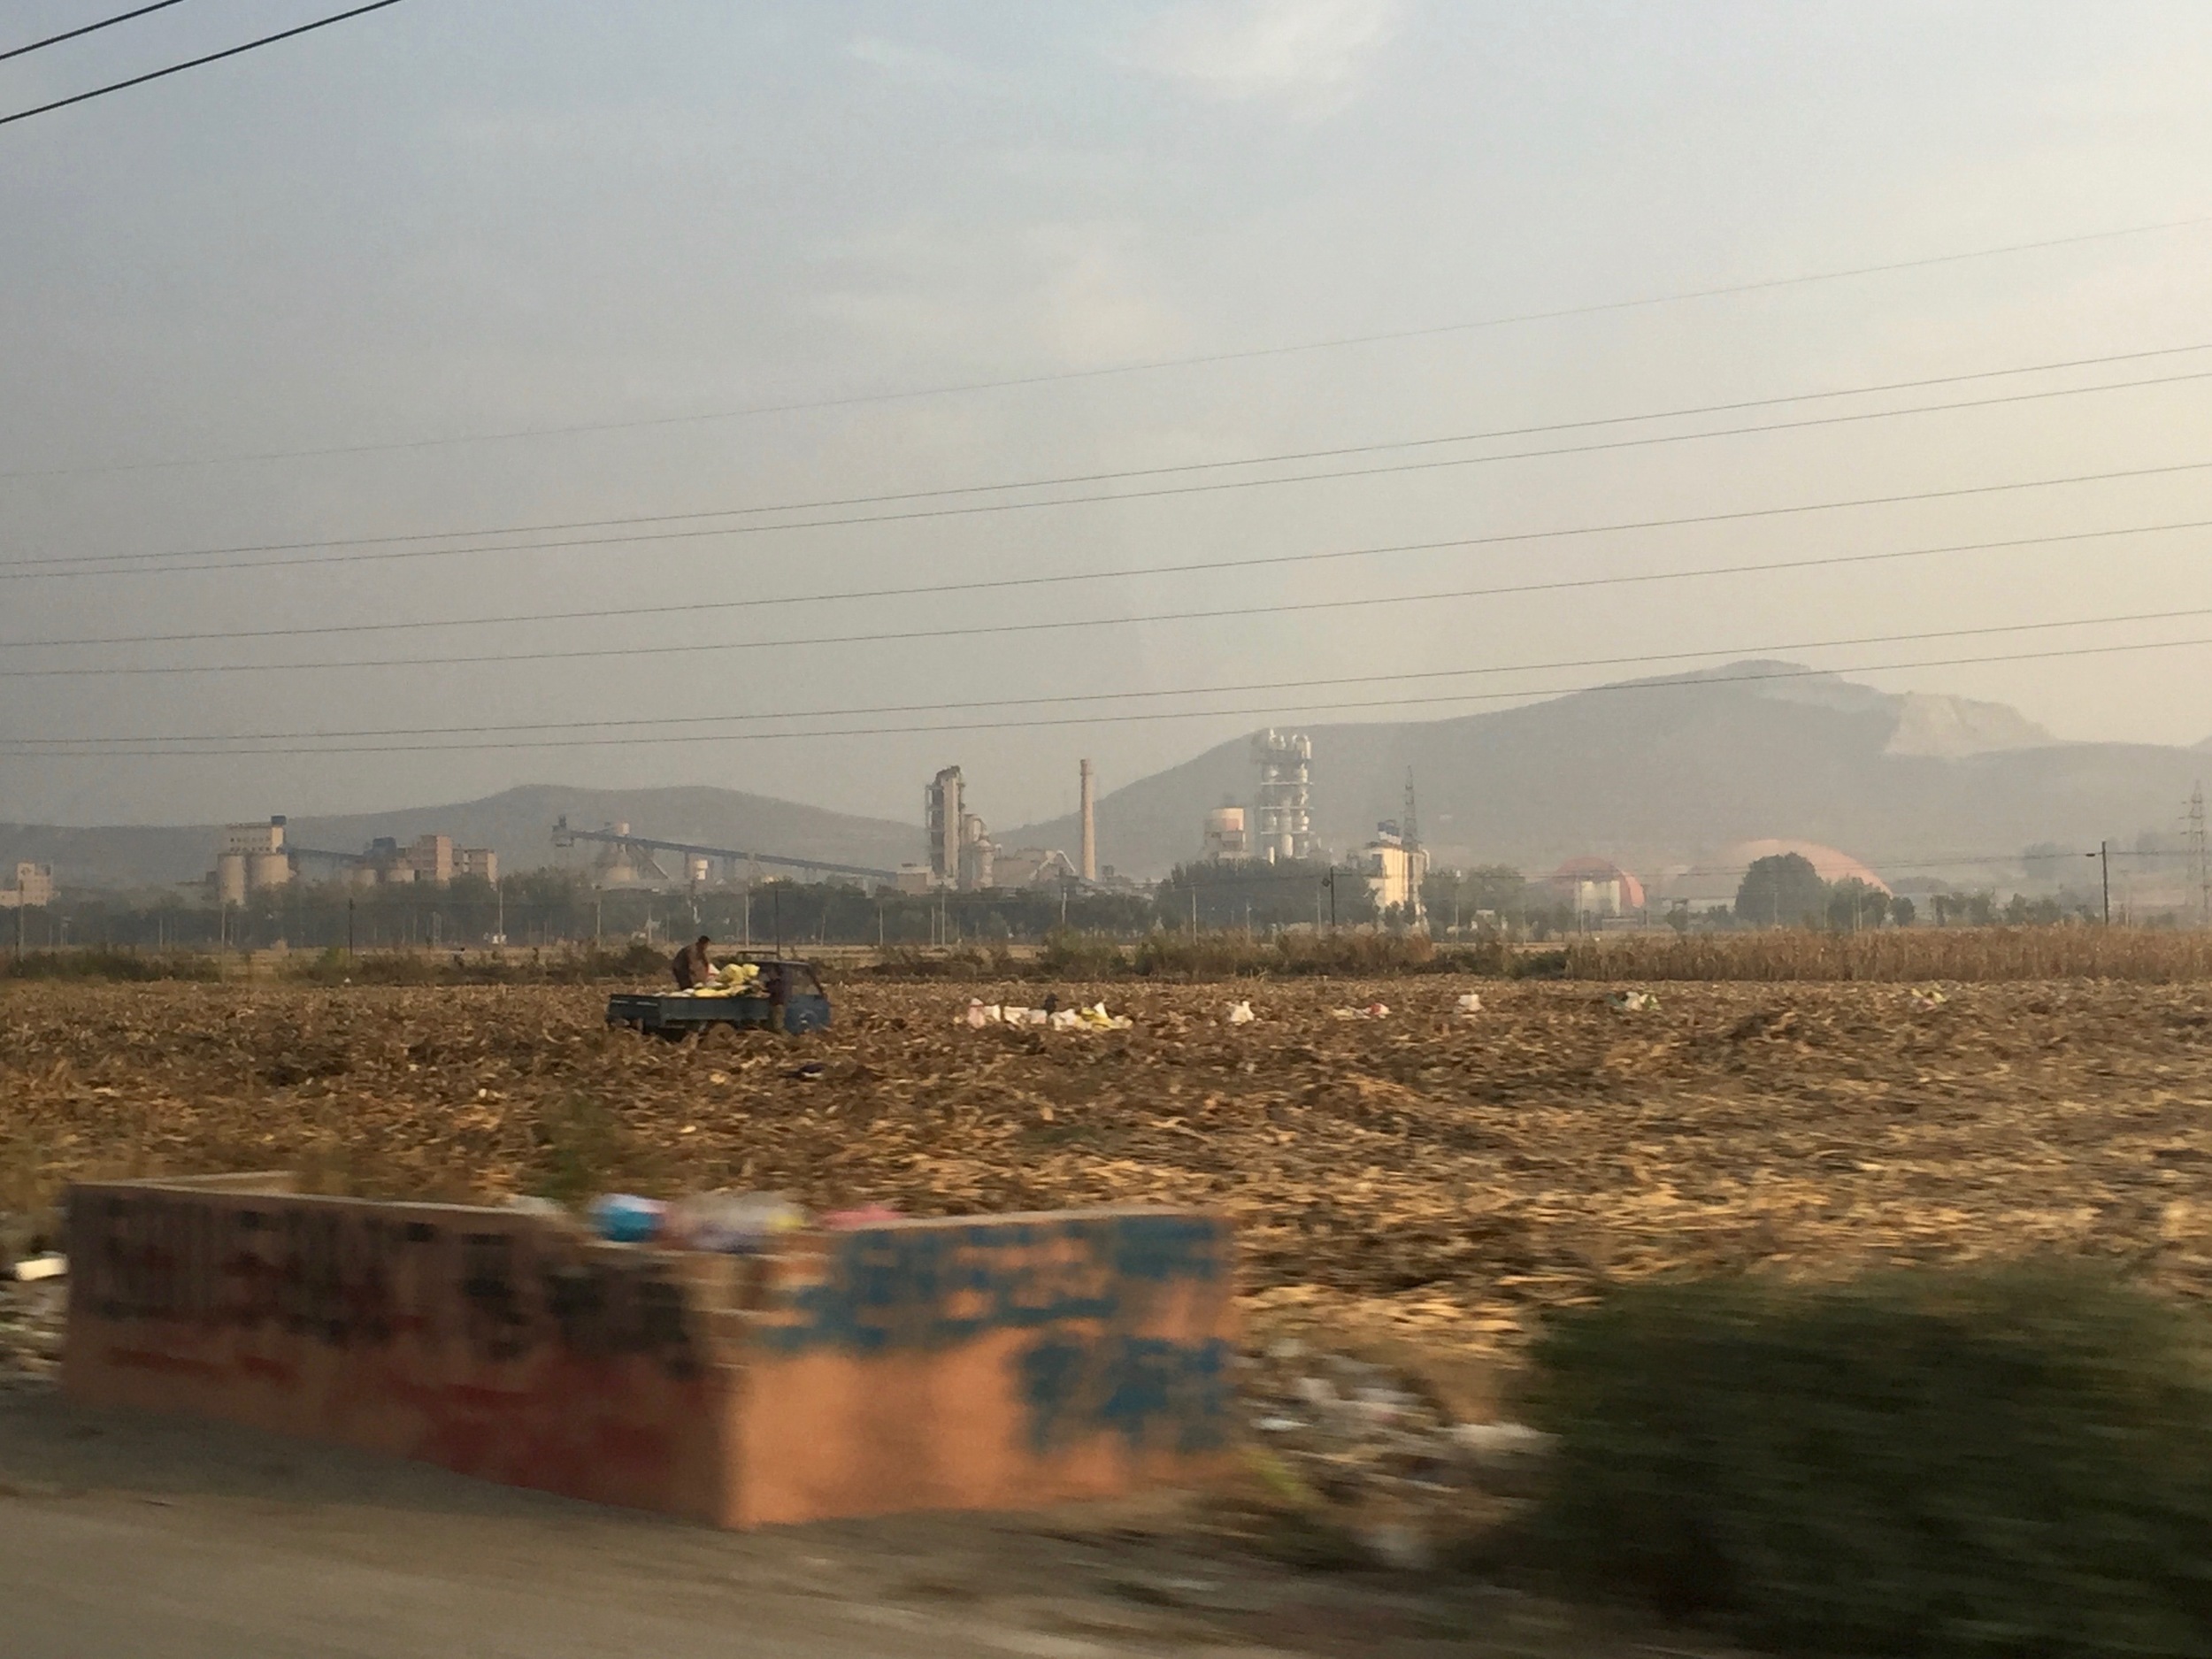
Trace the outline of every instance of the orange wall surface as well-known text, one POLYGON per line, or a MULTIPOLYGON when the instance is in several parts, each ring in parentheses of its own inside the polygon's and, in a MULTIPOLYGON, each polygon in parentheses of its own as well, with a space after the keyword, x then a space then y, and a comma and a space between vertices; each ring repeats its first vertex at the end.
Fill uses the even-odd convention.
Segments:
POLYGON ((513 1211, 126 1183, 75 1188, 70 1199, 71 1299, 64 1386, 83 1402, 196 1413, 436 1463, 491 1479, 734 1526, 940 1507, 1013 1507, 1204 1479, 1221 1464, 1231 1434, 1233 1255, 1226 1222, 1199 1211, 1118 1210, 957 1221, 892 1222, 847 1232, 798 1234, 767 1258, 701 1256, 600 1243, 558 1222, 513 1211))

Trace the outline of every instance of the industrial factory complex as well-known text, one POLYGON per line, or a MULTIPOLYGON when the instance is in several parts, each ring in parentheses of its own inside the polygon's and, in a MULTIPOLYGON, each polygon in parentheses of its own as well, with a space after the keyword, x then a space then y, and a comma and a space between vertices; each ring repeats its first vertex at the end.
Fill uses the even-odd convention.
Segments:
POLYGON ((314 849, 288 842, 286 817, 273 816, 266 821, 227 826, 209 882, 217 902, 225 905, 243 904, 250 895, 317 879, 362 887, 424 884, 443 888, 457 878, 497 883, 498 856, 488 848, 456 848, 450 835, 424 834, 403 847, 392 838, 375 839, 359 854, 314 849))
MULTIPOLYGON (((1092 761, 1079 762, 1079 800, 1074 848, 1002 844, 975 808, 961 766, 943 767, 925 786, 920 857, 893 869, 807 856, 795 852, 697 843, 654 836, 623 821, 588 829, 557 818, 549 838, 555 850, 580 852, 592 889, 701 893, 780 879, 829 882, 910 895, 1036 891, 1137 894, 1149 889, 1099 861, 1097 775, 1092 761)), ((1252 737, 1250 796, 1206 810, 1192 826, 1187 868, 1214 869, 1233 880, 1229 867, 1291 865, 1339 885, 1348 878, 1363 885, 1374 913, 1405 926, 1426 926, 1423 892, 1431 856, 1420 836, 1413 778, 1409 773, 1398 817, 1377 822, 1372 835, 1350 849, 1324 847, 1315 831, 1313 744, 1309 734, 1269 729, 1252 737)), ((448 833, 373 839, 357 851, 309 848, 292 840, 280 816, 226 826, 206 887, 220 906, 243 906, 251 895, 305 884, 445 888, 458 880, 498 884, 501 861, 491 848, 457 846, 448 833)), ((1600 856, 1572 857, 1534 885, 1583 927, 1642 924, 1660 908, 1693 911, 1728 902, 1740 866, 1778 851, 1799 851, 1828 880, 1856 876, 1870 889, 1883 887, 1878 877, 1833 849, 1778 841, 1732 847, 1719 872, 1699 885, 1694 872, 1662 872, 1655 895, 1635 875, 1600 856)), ((46 865, 22 864, 0 895, 0 908, 30 909, 52 902, 53 876, 46 865)))
MULTIPOLYGON (((1050 889, 1138 892, 1142 886, 1098 862, 1096 770, 1088 759, 1079 762, 1079 829, 1076 849, 1001 845, 971 804, 962 768, 948 765, 927 782, 922 807, 923 856, 895 870, 775 852, 657 838, 626 822, 584 829, 559 818, 551 828, 555 849, 583 851, 591 884, 596 889, 690 890, 742 886, 777 877, 843 882, 911 894, 1050 889)), ((1410 778, 1402 818, 1379 823, 1374 838, 1340 862, 1317 841, 1312 825, 1312 741, 1307 734, 1270 729, 1252 739, 1253 792, 1249 804, 1225 802, 1192 826, 1191 864, 1218 865, 1326 863, 1365 883, 1377 908, 1418 924, 1427 855, 1418 840, 1410 778)), ((243 905, 251 895, 308 882, 367 887, 403 885, 443 887, 460 879, 498 883, 499 856, 488 848, 459 847, 445 833, 374 840, 358 852, 309 848, 289 839, 286 817, 227 826, 206 884, 222 906, 243 905)), ((40 871, 19 872, 17 903, 42 902, 40 871)))

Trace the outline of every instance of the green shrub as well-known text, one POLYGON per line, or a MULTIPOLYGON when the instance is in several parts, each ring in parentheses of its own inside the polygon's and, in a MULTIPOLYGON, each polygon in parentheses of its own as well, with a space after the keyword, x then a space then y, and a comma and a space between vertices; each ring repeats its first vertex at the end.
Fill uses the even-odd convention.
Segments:
POLYGON ((1809 1289, 1756 1279, 1634 1286, 1558 1322, 1539 1345, 1533 1405, 1538 1422, 1561 1437, 1555 1481, 1533 1529, 1540 1549, 1574 1578, 1778 1650, 1891 1655, 2212 1655, 2212 1389, 2199 1318, 2085 1267, 2039 1265, 1976 1271, 1915 1271, 1809 1289))

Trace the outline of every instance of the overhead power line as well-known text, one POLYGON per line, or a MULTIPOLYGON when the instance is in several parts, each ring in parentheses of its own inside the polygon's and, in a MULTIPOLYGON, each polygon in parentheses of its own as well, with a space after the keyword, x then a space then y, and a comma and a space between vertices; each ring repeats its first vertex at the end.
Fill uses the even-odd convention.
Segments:
POLYGON ((0 117, 0 126, 11 124, 246 53, 398 4, 400 0, 370 0, 369 4, 204 56, 0 117))
MULTIPOLYGON (((0 565, 0 580, 94 576, 119 572, 167 573, 237 568, 268 569, 296 565, 568 549, 902 522, 1055 507, 1121 502, 1493 464, 1849 424, 2209 380, 2210 369, 2085 387, 2053 388, 1896 410, 1855 411, 1796 420, 1610 440, 1598 443, 1404 462, 1385 466, 1331 470, 1025 501, 1000 501, 887 513, 768 524, 718 525, 664 531, 630 531, 610 536, 422 549, 403 544, 585 528, 665 524, 710 517, 737 517, 841 506, 840 502, 744 507, 524 526, 102 555, 50 555, 0 565), (242 565, 179 562, 344 548, 395 548, 398 549, 301 559, 250 559, 242 565)), ((1306 454, 1287 454, 1094 475, 1079 481, 1133 480, 1165 473, 1269 465, 1308 458, 1306 454)), ((1352 455, 1468 442, 1509 433, 1396 441, 1327 453, 1352 455)), ((964 495, 1051 486, 1053 480, 959 487, 915 495, 964 495)), ((1661 417, 1617 417, 1582 425, 1661 417)))
POLYGON ((134 19, 181 3, 181 0, 155 0, 151 4, 33 42, 25 45, 0 51, 0 61, 7 61, 134 19))
MULTIPOLYGON (((762 741, 1123 724, 1167 720, 1250 717, 1272 718, 1370 708, 1390 710, 1453 703, 1493 703, 1601 693, 1633 693, 1871 672, 2070 658, 2212 646, 2212 635, 2187 639, 2129 642, 1908 661, 1864 662, 1816 668, 1791 667, 1714 678, 1679 676, 1632 681, 1302 704, 1264 704, 1244 708, 1180 710, 827 729, 703 733, 626 733, 622 736, 442 744, 403 743, 369 746, 189 749, 183 749, 50 750, 14 753, 11 758, 211 758, 365 753, 473 752, 532 749, 762 741)), ((1533 671, 1535 664, 1515 669, 1469 670, 1468 673, 1533 671)), ((1623 664, 1670 657, 1596 659, 1623 664)), ((1800 645, 1761 648, 1766 649, 1812 649, 1800 645)))
MULTIPOLYGON (((1064 618, 736 641, 672 642, 638 646, 597 646, 503 653, 477 653, 403 658, 327 659, 311 662, 182 664, 123 664, 0 669, 0 679, 29 679, 327 672, 342 670, 644 657, 1054 632, 1383 607, 1482 596, 1481 589, 1455 589, 1394 595, 1357 595, 1342 598, 1160 612, 1128 617, 1064 618)), ((2212 606, 1981 628, 1877 636, 1839 643, 1870 643, 2172 619, 2212 615, 2212 606)), ((1674 660, 1700 652, 1618 659, 1622 662, 1674 660)), ((1801 649, 1792 645, 1763 649, 1801 649)))
MULTIPOLYGON (((1278 568, 1392 555, 1464 549, 1491 538, 1472 538, 1093 571, 729 600, 688 600, 660 604, 441 618, 0 641, 0 649, 81 648, 340 635, 526 625, 584 620, 606 621, 908 597, 938 596, 1093 582, 1278 568)), ((2125 536, 2212 528, 2212 519, 2199 518, 2040 535, 1818 557, 1544 580, 1459 590, 1457 597, 1492 597, 1887 563, 1946 555, 2106 541, 2125 536)))
POLYGON ((2135 226, 1609 301, 1510 313, 1399 330, 1333 336, 1304 342, 908 388, 760 403, 704 412, 504 429, 442 436, 201 457, 0 472, 0 480, 159 470, 419 450, 464 444, 664 427, 1068 383, 1378 345, 1742 296, 2189 229, 2212 224, 2212 215, 2197 215, 2135 226))
MULTIPOLYGON (((556 720, 322 730, 0 738, 0 742, 35 750, 43 747, 118 743, 235 743, 392 737, 472 736, 489 733, 604 730, 857 718, 901 713, 949 712, 1023 704, 1111 703, 1175 697, 1198 697, 1334 687, 1421 682, 1496 673, 1599 665, 1586 661, 1502 667, 1494 665, 1384 672, 1295 680, 1127 691, 1002 695, 994 697, 933 703, 897 702, 894 703, 735 713, 603 717, 582 720, 556 720)), ((1933 636, 1882 636, 1831 643, 1863 644, 1933 636)), ((1814 649, 1804 641, 1794 645, 1743 648, 1753 651, 1814 649)), ((1605 666, 1656 659, 1606 659, 1605 666)), ((1687 655, 1737 655, 1730 652, 1700 652, 1687 655)))
MULTIPOLYGON (((1375 553, 1415 552, 1538 542, 1585 536, 1691 527, 1853 509, 1968 498, 2037 489, 2174 475, 2212 468, 2212 460, 2156 466, 1855 498, 1843 498, 1709 513, 1513 532, 1345 550, 1346 557, 1375 553)), ((280 568, 286 561, 236 565, 205 565, 203 570, 280 568)), ((367 559, 426 557, 425 550, 361 556, 367 559)), ((762 603, 802 603, 813 595, 794 594, 762 603)), ((972 585, 952 584, 933 591, 956 592, 972 585)), ((1306 556, 1282 556, 1281 563, 1302 559, 1306 556)), ((1225 561, 1222 567, 1230 568, 1240 561, 1225 561)), ((1325 552, 1313 558, 1334 557, 1325 552)))

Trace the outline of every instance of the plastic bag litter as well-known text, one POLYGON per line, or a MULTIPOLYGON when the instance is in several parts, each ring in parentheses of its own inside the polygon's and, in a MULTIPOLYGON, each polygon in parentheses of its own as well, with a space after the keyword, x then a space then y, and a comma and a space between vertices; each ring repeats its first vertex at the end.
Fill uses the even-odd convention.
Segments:
POLYGON ((668 1207, 661 1233, 677 1248, 720 1254, 754 1254, 770 1247, 781 1235, 803 1229, 807 1224, 807 1212, 781 1194, 764 1193, 736 1194, 718 1192, 681 1198, 668 1207))
POLYGON ((66 1277, 68 1265, 65 1256, 57 1252, 45 1252, 14 1263, 10 1276, 19 1282, 32 1282, 66 1277))
POLYGON ((668 1207, 660 1202, 632 1194, 604 1194, 593 1201, 587 1212, 592 1225, 602 1238, 615 1243, 644 1243, 659 1237, 668 1207))
POLYGON ((1910 991, 1908 997, 1909 1006, 1916 1011, 1924 1011, 1947 1004, 1948 999, 1939 988, 1929 987, 1924 990, 1916 988, 1910 991))
POLYGON ((1253 1023, 1257 1019, 1248 1000, 1227 1004, 1224 1016, 1224 1023, 1233 1025, 1253 1023))
POLYGON ((1616 1011, 1632 1013, 1655 1011, 1660 1005, 1655 995, 1642 991, 1617 991, 1609 995, 1606 1000, 1608 1006, 1616 1011))
POLYGON ((1455 1011, 1463 1016, 1477 1014, 1484 1010, 1479 994, 1470 992, 1460 995, 1455 1002, 1455 1011))
POLYGON ((1134 1023, 1129 1017, 1110 1015, 1102 999, 1097 1004, 1053 1011, 1045 1021, 1050 1029, 1056 1031, 1112 1031, 1131 1029, 1134 1023))
POLYGON ((1334 1019, 1346 1020, 1386 1018, 1391 1011, 1387 1005, 1378 1001, 1361 1008, 1344 1007, 1332 1010, 1330 1017, 1334 1019))

